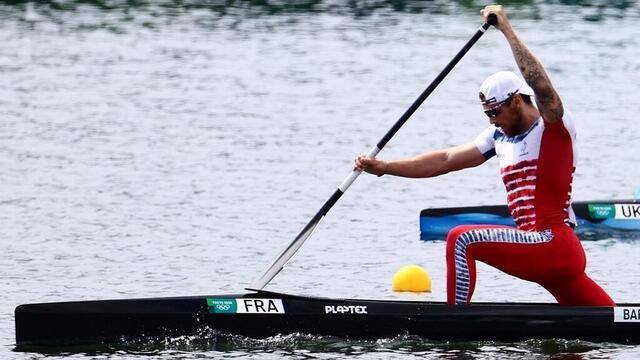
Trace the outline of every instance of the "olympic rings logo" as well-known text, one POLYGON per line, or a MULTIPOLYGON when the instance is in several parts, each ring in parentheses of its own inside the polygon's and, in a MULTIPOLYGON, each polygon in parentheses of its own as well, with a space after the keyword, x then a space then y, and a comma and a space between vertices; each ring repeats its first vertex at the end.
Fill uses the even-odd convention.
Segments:
POLYGON ((216 308, 221 311, 226 311, 230 310, 231 306, 232 305, 226 304, 218 304, 217 303, 216 308))

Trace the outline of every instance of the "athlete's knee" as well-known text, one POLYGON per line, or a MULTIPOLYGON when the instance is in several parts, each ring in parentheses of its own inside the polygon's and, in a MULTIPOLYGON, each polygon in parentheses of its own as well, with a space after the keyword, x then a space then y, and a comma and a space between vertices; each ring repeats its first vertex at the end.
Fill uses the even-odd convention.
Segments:
POLYGON ((468 225, 458 225, 451 229, 448 233, 447 239, 456 238, 460 236, 463 233, 470 230, 475 228, 474 226, 468 225))
POLYGON ((455 249, 456 243, 460 237, 463 233, 469 231, 472 227, 468 225, 459 225, 450 230, 447 236, 447 254, 452 253, 455 249))

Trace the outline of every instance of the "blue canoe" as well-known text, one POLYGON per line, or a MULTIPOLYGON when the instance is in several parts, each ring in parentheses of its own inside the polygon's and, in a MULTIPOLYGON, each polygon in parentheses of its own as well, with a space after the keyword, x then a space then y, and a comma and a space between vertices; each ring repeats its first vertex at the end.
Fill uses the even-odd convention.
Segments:
MULTIPOLYGON (((640 238, 640 200, 608 200, 606 201, 586 201, 576 202, 572 204, 577 220, 576 232, 582 240, 594 240, 610 238, 640 238)), ((462 207, 430 208, 422 210, 420 215, 421 240, 445 240, 448 232, 455 226, 469 224, 483 224, 515 226, 506 205, 494 205, 492 206, 474 206, 462 207)))

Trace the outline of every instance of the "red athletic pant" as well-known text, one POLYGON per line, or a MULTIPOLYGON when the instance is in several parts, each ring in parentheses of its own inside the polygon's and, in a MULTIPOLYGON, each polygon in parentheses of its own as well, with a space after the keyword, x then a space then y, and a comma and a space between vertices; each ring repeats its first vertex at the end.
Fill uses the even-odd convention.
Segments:
POLYGON ((549 291, 561 305, 598 306, 615 306, 614 302, 604 290, 585 274, 586 260, 584 250, 573 229, 565 224, 551 226, 549 230, 538 232, 526 232, 512 227, 488 225, 457 226, 450 231, 447 238, 446 258, 447 264, 447 304, 463 305, 470 302, 475 286, 475 261, 481 261, 513 276, 539 284, 549 291))

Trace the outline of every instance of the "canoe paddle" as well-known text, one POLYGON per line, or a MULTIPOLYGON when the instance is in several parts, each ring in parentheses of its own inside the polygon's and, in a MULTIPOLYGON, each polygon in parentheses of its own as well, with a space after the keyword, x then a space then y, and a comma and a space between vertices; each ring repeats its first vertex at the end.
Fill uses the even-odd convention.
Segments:
MULTIPOLYGON (((345 179, 334 193, 324 204, 297 236, 280 254, 259 277, 251 285, 250 290, 261 290, 282 270, 284 266, 289 260, 299 249, 328 212, 361 173, 363 171, 357 170, 353 170, 345 179)), ((392 127, 376 145, 367 154, 367 158, 374 158, 435 89, 468 51, 486 31, 492 25, 497 25, 497 19, 495 15, 491 14, 486 21, 476 32, 473 36, 456 55, 396 122, 392 127)))

